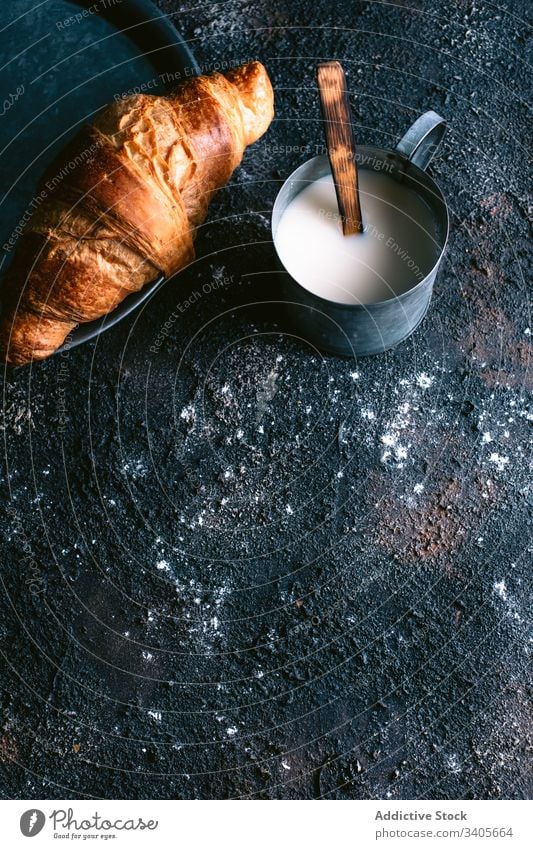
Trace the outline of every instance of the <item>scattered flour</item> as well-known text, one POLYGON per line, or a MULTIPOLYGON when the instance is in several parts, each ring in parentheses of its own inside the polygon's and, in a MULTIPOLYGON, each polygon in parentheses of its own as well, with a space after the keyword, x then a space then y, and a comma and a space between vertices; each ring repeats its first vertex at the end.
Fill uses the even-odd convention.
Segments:
POLYGON ((194 425, 196 418, 196 412, 194 407, 191 403, 182 409, 180 415, 180 419, 184 420, 188 425, 194 425))
POLYGON ((506 585, 504 580, 499 581, 501 582, 496 582, 493 587, 494 591, 503 601, 507 601, 507 590, 506 585))
POLYGON ((381 436, 381 441, 385 448, 381 456, 381 461, 384 463, 394 460, 398 468, 403 468, 405 464, 403 461, 407 459, 407 447, 399 442, 395 433, 387 433, 381 436))
POLYGON ((423 389, 427 389, 431 387, 434 379, 426 373, 422 372, 423 373, 419 374, 416 381, 418 386, 423 389))
POLYGON ((502 580, 494 583, 493 587, 493 591, 505 605, 506 616, 516 625, 522 625, 523 619, 518 610, 518 606, 515 599, 513 599, 508 590, 504 578, 502 580))
POLYGON ((489 462, 493 463, 499 471, 504 471, 509 462, 509 458, 503 455, 493 452, 489 457, 489 462))
POLYGON ((461 773, 462 769, 456 754, 450 754, 446 759, 448 767, 452 773, 457 774, 461 773))

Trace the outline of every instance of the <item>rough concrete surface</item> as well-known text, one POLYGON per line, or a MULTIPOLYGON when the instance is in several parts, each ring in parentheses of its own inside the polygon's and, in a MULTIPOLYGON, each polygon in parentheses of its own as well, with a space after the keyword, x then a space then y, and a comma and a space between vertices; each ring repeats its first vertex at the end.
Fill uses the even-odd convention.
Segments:
MULTIPOLYGON (((204 68, 258 57, 268 68, 276 90, 276 120, 214 202, 197 239, 197 262, 165 285, 142 309, 96 341, 40 365, 3 374, 2 530, 0 791, 3 797, 42 798, 524 798, 528 789, 531 514, 531 333, 526 175, 528 77, 526 0, 395 3, 243 0, 206 4, 160 0, 204 68), (419 113, 431 107, 448 119, 448 135, 430 170, 449 200, 453 230, 430 310, 416 334, 392 352, 356 362, 319 354, 284 325, 269 223, 272 204, 283 179, 322 142, 314 69, 321 57, 345 62, 357 139, 391 148, 419 113)), ((38 7, 16 0, 6 20, 30 10, 0 43, 8 59, 48 32, 47 38, 10 64, 9 92, 23 79, 25 91, 1 118, 4 143, 23 133, 0 159, 4 187, 16 183, 1 222, 6 238, 27 205, 45 159, 38 152, 137 77, 104 42, 97 50, 116 70, 92 85, 56 104, 54 98, 90 76, 83 52, 53 71, 54 60, 91 46, 100 23, 91 18, 64 30, 53 24, 74 8, 63 2, 38 7), (37 111, 31 81, 47 69, 37 87, 51 110, 25 129, 37 111)), ((134 73, 152 74, 146 61, 134 73)))

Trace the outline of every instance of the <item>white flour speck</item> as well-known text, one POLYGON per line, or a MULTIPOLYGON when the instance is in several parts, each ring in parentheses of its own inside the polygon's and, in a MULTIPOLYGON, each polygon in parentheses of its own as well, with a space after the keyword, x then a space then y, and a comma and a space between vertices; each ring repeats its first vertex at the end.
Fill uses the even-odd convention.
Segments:
POLYGON ((495 582, 493 587, 494 591, 503 601, 507 601, 507 590, 506 585, 504 579, 499 582, 495 582))
POLYGON ((196 419, 196 413, 195 409, 193 405, 188 405, 181 410, 180 417, 183 420, 188 424, 193 425, 196 419))
POLYGON ((425 389, 430 388, 433 383, 433 378, 423 371, 422 373, 418 375, 417 379, 417 383, 420 388, 425 389))
POLYGON ((451 754, 453 755, 448 756, 446 760, 449 768, 452 773, 457 774, 461 772, 461 766, 459 762, 456 754, 451 754))
POLYGON ((506 466, 509 462, 509 458, 503 455, 496 453, 491 453, 489 458, 489 462, 493 463, 499 471, 504 471, 506 466))
POLYGON ((400 470, 405 465, 403 461, 407 459, 407 447, 399 443, 398 438, 395 433, 384 433, 380 439, 381 443, 386 447, 381 456, 381 462, 386 463, 390 460, 394 460, 400 470))

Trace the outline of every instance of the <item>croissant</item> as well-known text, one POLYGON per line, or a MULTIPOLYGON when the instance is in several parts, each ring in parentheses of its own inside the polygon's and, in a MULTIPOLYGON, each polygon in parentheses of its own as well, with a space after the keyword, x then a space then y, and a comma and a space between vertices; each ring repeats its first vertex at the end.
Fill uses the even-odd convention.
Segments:
POLYGON ((126 296, 139 290, 160 273, 170 276, 194 259, 194 229, 204 221, 212 195, 227 182, 247 147, 266 131, 273 117, 273 91, 265 68, 256 61, 225 72, 189 79, 169 96, 132 95, 102 109, 92 124, 83 128, 43 180, 43 200, 22 235, 5 284, 4 310, 0 319, 0 356, 9 364, 20 365, 52 355, 78 323, 94 320, 113 310, 126 296))

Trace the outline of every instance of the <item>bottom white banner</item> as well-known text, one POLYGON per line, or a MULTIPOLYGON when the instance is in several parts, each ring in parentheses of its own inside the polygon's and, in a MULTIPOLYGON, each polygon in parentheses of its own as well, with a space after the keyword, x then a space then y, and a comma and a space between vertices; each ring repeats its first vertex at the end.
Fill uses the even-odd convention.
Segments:
POLYGON ((277 846, 283 849, 292 845, 313 849, 336 847, 359 849, 369 847, 403 847, 425 849, 431 847, 498 847, 512 849, 533 846, 530 802, 508 801, 411 801, 399 802, 363 801, 181 801, 142 800, 132 801, 91 800, 75 801, 11 801, 0 801, 2 830, 0 843, 6 847, 28 846, 31 839, 35 848, 76 844, 80 845, 128 847, 216 847, 222 849, 272 849, 277 846))

